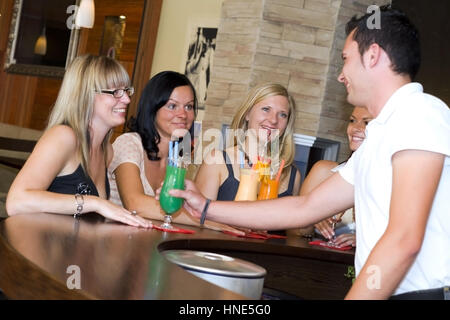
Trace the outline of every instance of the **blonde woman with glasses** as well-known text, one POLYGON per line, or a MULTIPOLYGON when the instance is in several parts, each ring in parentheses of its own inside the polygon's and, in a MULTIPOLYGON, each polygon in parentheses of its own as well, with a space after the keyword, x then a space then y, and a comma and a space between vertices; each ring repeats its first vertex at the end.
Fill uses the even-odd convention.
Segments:
POLYGON ((101 56, 85 55, 76 58, 67 69, 57 99, 50 116, 48 125, 43 135, 39 140, 30 156, 12 184, 8 194, 6 208, 9 215, 24 214, 31 214, 35 212, 46 212, 78 216, 88 212, 97 212, 106 218, 134 226, 151 227, 150 222, 109 201, 109 183, 106 173, 107 167, 113 156, 113 152, 109 139, 113 128, 124 123, 128 104, 134 91, 130 84, 129 76, 124 68, 115 60, 101 56))

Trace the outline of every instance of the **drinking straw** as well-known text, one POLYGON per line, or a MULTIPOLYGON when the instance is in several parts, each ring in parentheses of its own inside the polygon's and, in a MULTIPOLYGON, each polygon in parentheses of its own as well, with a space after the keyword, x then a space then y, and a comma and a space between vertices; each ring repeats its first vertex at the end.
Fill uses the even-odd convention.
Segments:
POLYGON ((169 144, 169 155, 168 159, 169 165, 173 166, 172 162, 173 154, 173 141, 170 141, 169 144))
POLYGON ((174 154, 174 165, 177 166, 178 166, 178 155, 179 157, 178 153, 179 141, 175 141, 174 154))
POLYGON ((286 160, 282 159, 281 162, 279 169, 277 173, 276 180, 278 182, 280 178, 281 174, 285 161, 286 160))

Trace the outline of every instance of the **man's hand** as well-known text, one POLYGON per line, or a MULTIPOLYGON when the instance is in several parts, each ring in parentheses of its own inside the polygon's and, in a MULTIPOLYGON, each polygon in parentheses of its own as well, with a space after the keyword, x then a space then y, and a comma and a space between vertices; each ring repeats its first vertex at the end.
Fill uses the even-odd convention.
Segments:
MULTIPOLYGON (((192 216, 196 218, 200 218, 203 209, 206 203, 206 200, 199 191, 194 183, 190 180, 186 179, 185 182, 185 190, 173 189, 168 192, 172 196, 181 198, 185 199, 184 207, 192 216)), ((155 199, 158 201, 162 186, 160 188, 156 190, 156 194, 155 199)))

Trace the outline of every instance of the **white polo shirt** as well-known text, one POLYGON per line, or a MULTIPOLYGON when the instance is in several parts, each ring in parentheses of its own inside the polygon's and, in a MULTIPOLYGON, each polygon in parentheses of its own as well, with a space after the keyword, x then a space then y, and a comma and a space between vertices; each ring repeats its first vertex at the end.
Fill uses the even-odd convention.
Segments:
MULTIPOLYGON (((450 110, 445 103, 433 96, 423 93, 423 87, 418 83, 409 83, 396 91, 391 97, 376 118, 370 122, 366 128, 366 139, 360 147, 339 172, 346 181, 354 185, 355 195, 356 231, 356 241, 355 270, 358 275, 371 251, 385 231, 388 224, 392 184, 392 156, 398 151, 411 149, 432 151, 446 155, 443 170, 426 227, 425 235, 421 249, 410 269, 396 290, 395 294, 411 291, 435 288, 450 284, 450 110)), ((408 212, 404 212, 404 219, 408 219, 408 212)))

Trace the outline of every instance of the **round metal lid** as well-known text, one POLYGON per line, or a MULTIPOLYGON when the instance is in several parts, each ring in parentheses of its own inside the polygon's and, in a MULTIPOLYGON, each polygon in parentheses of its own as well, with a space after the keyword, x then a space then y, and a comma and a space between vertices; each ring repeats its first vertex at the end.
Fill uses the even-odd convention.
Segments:
POLYGON ((266 270, 258 265, 251 263, 247 261, 227 256, 209 252, 186 250, 168 250, 161 253, 170 261, 182 267, 196 271, 218 275, 232 277, 255 278, 260 278, 266 276, 266 270))

